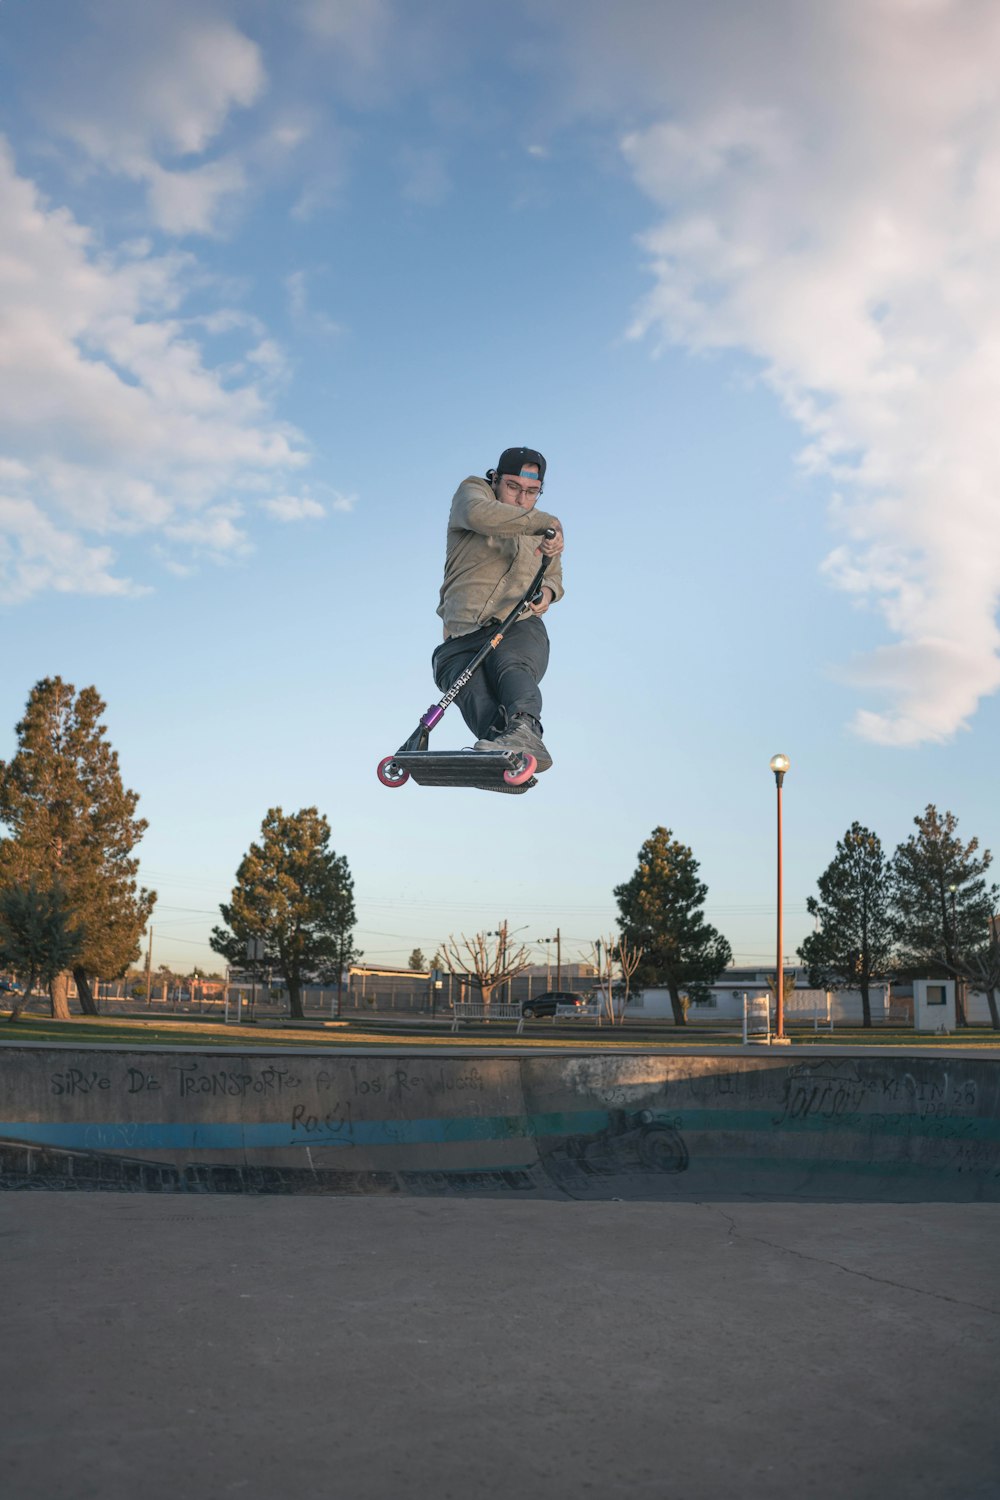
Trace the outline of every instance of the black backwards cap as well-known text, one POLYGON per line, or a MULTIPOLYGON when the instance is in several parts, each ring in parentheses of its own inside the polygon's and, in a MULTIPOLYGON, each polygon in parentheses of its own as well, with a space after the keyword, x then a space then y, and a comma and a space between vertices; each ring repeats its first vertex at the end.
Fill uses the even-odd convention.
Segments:
POLYGON ((504 450, 500 457, 495 472, 497 476, 508 475, 520 476, 523 467, 527 465, 537 466, 539 482, 545 479, 546 460, 538 451, 524 447, 515 447, 504 450))

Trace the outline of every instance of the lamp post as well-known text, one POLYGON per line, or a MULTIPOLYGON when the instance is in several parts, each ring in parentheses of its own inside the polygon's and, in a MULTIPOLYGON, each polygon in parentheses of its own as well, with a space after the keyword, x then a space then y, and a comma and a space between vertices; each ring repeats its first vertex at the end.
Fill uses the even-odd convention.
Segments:
POLYGON ((780 1042, 785 1042, 784 1021, 783 918, 782 812, 782 785, 784 777, 790 766, 790 759, 785 754, 775 754, 768 763, 775 777, 777 793, 777 915, 776 938, 776 1039, 780 1042))
POLYGON ((955 987, 956 1024, 960 1026, 965 1025, 964 987, 958 971, 959 959, 959 951, 956 900, 958 886, 952 883, 949 887, 951 904, 951 961, 955 987))

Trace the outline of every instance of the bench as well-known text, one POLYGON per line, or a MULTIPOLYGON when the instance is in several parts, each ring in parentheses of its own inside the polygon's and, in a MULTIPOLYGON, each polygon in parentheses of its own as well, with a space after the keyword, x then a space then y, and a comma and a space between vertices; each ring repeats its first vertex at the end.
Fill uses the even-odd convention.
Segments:
POLYGON ((517 1034, 523 1033, 524 1019, 520 1004, 496 1001, 487 1004, 481 1001, 454 1001, 453 1012, 452 1031, 456 1033, 462 1020, 501 1021, 517 1021, 517 1034))

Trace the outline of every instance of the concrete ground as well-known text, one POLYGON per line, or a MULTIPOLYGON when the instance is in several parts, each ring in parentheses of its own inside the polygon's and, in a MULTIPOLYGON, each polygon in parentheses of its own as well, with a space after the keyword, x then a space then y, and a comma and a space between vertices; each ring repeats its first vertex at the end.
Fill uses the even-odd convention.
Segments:
POLYGON ((217 1500, 338 1500, 481 1500, 628 1496, 632 1500, 995 1500, 1000 1491, 1000 1424, 995 1413, 1000 1363, 1000 1204, 686 1203, 387 1198, 211 1197, 13 1192, 0 1198, 4 1298, 0 1324, 0 1487, 7 1500, 217 1500))

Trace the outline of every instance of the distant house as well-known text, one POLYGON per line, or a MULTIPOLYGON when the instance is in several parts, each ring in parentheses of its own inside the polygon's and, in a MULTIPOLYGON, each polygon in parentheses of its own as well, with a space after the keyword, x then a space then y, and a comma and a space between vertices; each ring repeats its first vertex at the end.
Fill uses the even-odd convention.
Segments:
MULTIPOLYGON (((699 1020, 741 1023, 745 997, 750 1000, 770 993, 767 980, 773 969, 732 966, 710 988, 707 999, 691 1002, 688 1018, 693 1024, 699 1020)), ((786 966, 786 972, 795 974, 795 992, 784 1000, 784 1013, 787 1020, 821 1020, 829 1017, 842 1024, 860 1024, 863 1016, 860 992, 854 991, 829 992, 809 986, 807 970, 799 966, 786 966)), ((638 1018, 672 1017, 672 1009, 669 991, 659 988, 650 988, 630 995, 626 1014, 638 1018)), ((888 1020, 891 987, 887 985, 873 986, 870 995, 873 1021, 888 1020)))

